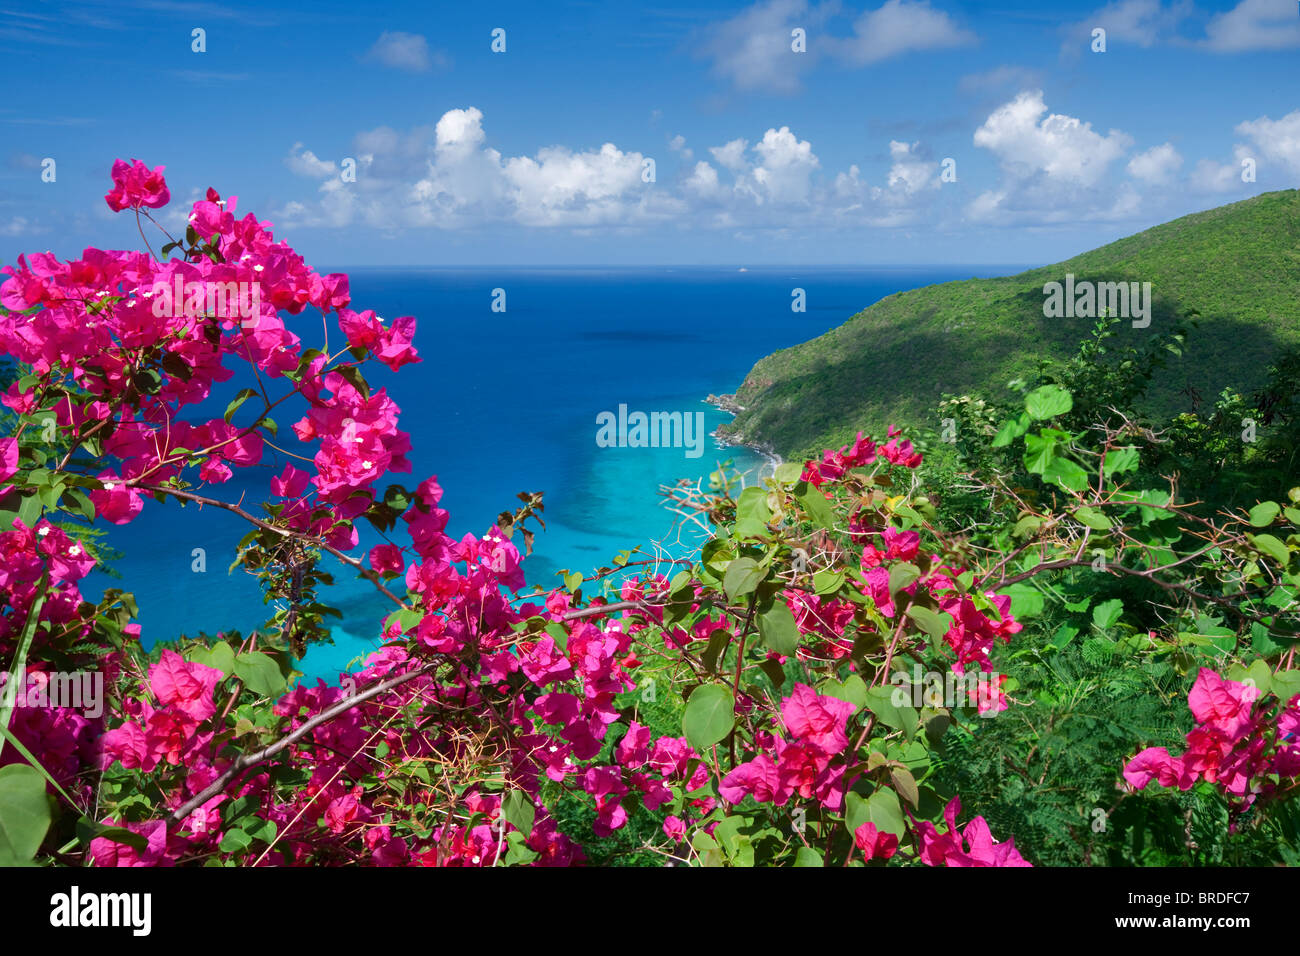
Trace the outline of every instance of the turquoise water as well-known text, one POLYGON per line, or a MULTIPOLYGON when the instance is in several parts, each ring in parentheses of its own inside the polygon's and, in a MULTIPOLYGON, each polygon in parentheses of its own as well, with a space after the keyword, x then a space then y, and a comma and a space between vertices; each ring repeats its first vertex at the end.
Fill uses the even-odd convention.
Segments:
MULTIPOLYGON (((517 492, 544 491, 546 524, 524 566, 529 583, 557 584, 557 569, 589 571, 608 562, 616 552, 659 541, 670 553, 685 553, 700 536, 682 529, 655 492, 661 483, 702 479, 726 458, 753 477, 764 464, 759 455, 706 440, 703 456, 690 459, 682 448, 605 448, 596 446, 597 415, 626 403, 630 411, 703 412, 706 434, 730 417, 701 401, 707 393, 733 392, 758 358, 821 334, 886 294, 937 282, 1013 272, 1013 268, 913 269, 700 268, 612 269, 342 269, 351 275, 354 309, 371 308, 386 319, 411 313, 420 321, 415 343, 424 361, 393 374, 379 366, 370 377, 373 386, 386 386, 402 411, 400 426, 411 434, 413 473, 390 478, 411 488, 428 475, 437 475, 450 516, 449 535, 484 534, 501 511, 517 507, 517 492), (807 312, 791 312, 793 288, 806 290, 807 312), (492 312, 493 289, 506 290, 506 312, 492 312)), ((228 512, 148 502, 137 521, 110 531, 123 581, 93 575, 86 594, 104 586, 125 587, 136 594, 145 644, 204 631, 255 630, 270 614, 253 579, 240 571, 226 573, 247 524, 228 512), (199 548, 207 569, 195 570, 199 548)), ((300 666, 309 679, 335 676, 375 647, 379 624, 393 606, 367 583, 327 556, 337 582, 327 599, 343 613, 332 646, 311 647, 300 666)), ((236 479, 207 493, 254 507, 286 459, 268 449, 265 467, 237 472, 236 479)), ((302 315, 291 326, 309 346, 318 345, 319 316, 302 315)), ((301 414, 278 415, 281 446, 295 451, 290 426, 301 414)), ((211 401, 216 415, 242 382, 236 377, 211 401)), ((359 555, 381 539, 363 522, 359 555)))

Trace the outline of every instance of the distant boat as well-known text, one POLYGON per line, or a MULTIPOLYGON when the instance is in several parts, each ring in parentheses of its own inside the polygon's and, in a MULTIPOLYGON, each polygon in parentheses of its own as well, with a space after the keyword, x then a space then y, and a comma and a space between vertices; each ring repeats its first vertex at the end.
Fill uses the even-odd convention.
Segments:
POLYGON ((745 267, 741 267, 738 271, 743 273, 744 272, 748 272, 749 270, 745 267))

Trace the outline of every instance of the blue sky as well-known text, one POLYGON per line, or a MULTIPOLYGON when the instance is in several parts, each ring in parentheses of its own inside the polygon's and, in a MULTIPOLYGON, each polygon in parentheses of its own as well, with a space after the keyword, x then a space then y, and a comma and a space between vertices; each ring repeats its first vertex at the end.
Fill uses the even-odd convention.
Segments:
POLYGON ((1300 7, 1297 0, 1087 3, 785 0, 701 7, 620 3, 184 3, 164 0, 52 1, 0 9, 7 94, 0 109, 0 261, 47 248, 66 256, 87 246, 138 247, 133 218, 111 215, 102 199, 114 157, 165 165, 173 197, 169 222, 182 224, 190 201, 210 185, 268 221, 315 265, 1049 263, 1181 214, 1300 184, 1300 7), (505 30, 505 52, 490 49, 497 28, 505 30), (204 29, 205 52, 194 52, 193 29, 204 29), (1105 29, 1105 52, 1093 52, 1095 29, 1105 29), (46 159, 54 159, 54 182, 41 180, 46 159))

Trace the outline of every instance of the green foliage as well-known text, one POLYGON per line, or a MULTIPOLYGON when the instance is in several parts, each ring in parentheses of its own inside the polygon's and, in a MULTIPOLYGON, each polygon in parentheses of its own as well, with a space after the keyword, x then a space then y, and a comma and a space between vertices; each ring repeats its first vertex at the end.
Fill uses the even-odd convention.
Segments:
MULTIPOLYGON (((769 443, 786 458, 811 457, 849 442, 858 428, 878 430, 886 424, 937 430, 944 415, 935 413, 943 395, 973 394, 1004 402, 1003 382, 1034 376, 1039 359, 1066 360, 1088 333, 1088 319, 1045 318, 1043 285, 1072 273, 1078 281, 1151 281, 1154 304, 1149 328, 1134 328, 1127 320, 1115 327, 1115 346, 1142 349, 1154 335, 1177 327, 1188 313, 1199 315, 1203 331, 1179 360, 1156 372, 1143 409, 1163 419, 1182 412, 1200 414, 1203 396, 1218 395, 1226 388, 1246 396, 1267 385, 1267 368, 1286 347, 1300 345, 1300 321, 1295 310, 1297 253, 1300 242, 1300 192, 1288 189, 1187 216, 1057 264, 1008 277, 951 282, 888 296, 818 338, 759 360, 735 395, 743 409, 723 431, 750 441, 769 443)), ((1074 395, 1126 401, 1122 393, 1073 390, 1074 395)))

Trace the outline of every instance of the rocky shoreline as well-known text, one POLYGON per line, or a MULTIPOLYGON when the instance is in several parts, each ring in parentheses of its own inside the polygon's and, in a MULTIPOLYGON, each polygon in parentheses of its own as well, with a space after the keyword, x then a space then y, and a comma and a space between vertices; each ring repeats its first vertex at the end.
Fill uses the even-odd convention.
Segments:
MULTIPOLYGON (((785 461, 769 443, 746 439, 744 435, 722 433, 720 430, 714 433, 715 439, 724 446, 744 447, 758 454, 764 458, 772 472, 785 461)), ((733 415, 746 409, 738 404, 734 394, 710 394, 705 398, 705 402, 733 415)))

